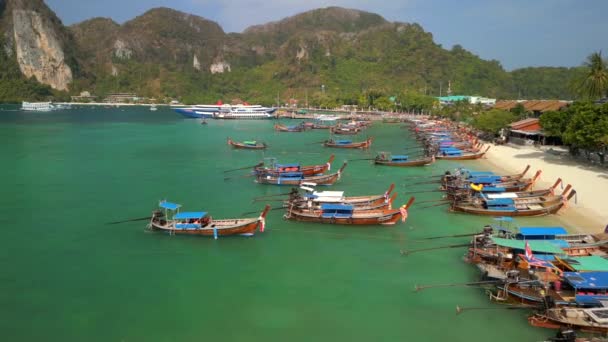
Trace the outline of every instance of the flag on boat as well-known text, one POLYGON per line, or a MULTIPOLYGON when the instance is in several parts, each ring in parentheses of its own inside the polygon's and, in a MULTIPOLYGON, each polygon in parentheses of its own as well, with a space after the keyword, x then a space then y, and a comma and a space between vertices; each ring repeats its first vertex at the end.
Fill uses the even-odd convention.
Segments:
POLYGON ((529 245, 529 244, 527 240, 525 243, 525 257, 529 260, 533 260, 534 258, 532 251, 529 245))
POLYGON ((402 222, 405 222, 408 216, 408 211, 407 213, 406 205, 402 205, 399 210, 402 216, 402 222))

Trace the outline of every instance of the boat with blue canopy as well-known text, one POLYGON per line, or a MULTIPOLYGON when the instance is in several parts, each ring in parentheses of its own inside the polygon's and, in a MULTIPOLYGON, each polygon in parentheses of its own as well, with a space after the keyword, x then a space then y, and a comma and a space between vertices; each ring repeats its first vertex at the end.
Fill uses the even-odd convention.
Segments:
POLYGON ((398 209, 357 210, 355 206, 350 204, 334 203, 322 203, 319 208, 304 208, 293 205, 288 206, 284 218, 299 221, 331 224, 352 225, 395 225, 401 218, 404 222, 408 215, 407 211, 416 199, 412 196, 409 201, 398 209))
POLYGON ((402 167, 413 166, 422 166, 432 164, 435 160, 434 156, 425 156, 421 157, 411 158, 407 155, 395 155, 389 152, 381 152, 374 158, 374 162, 376 165, 391 166, 398 166, 402 167))
POLYGON ((266 149, 267 147, 266 143, 253 140, 240 142, 233 141, 229 136, 227 139, 228 146, 229 145, 235 148, 242 149, 256 149, 254 150, 266 149))
POLYGON ((340 179, 341 175, 347 164, 346 160, 341 168, 336 173, 323 175, 316 175, 308 176, 300 170, 295 172, 291 170, 278 173, 259 173, 255 174, 257 183, 262 184, 285 185, 302 185, 302 183, 309 182, 318 185, 331 185, 340 179))
POLYGON ((313 187, 301 186, 300 189, 306 190, 302 195, 297 189, 293 189, 285 203, 285 207, 289 207, 292 203, 297 207, 315 208, 319 210, 321 205, 327 203, 352 205, 357 209, 367 210, 389 208, 396 197, 396 193, 391 194, 394 189, 395 185, 393 182, 383 194, 363 196, 344 196, 344 191, 316 191, 313 187))
POLYGON ((353 142, 352 140, 342 139, 335 139, 337 140, 331 139, 327 140, 322 144, 326 147, 339 148, 344 148, 353 149, 357 148, 364 149, 370 148, 374 137, 369 137, 368 139, 362 142, 353 142))
POLYGON ((216 239, 218 236, 235 235, 239 235, 252 236, 258 228, 263 233, 265 226, 265 218, 271 206, 267 205, 257 218, 214 219, 206 211, 179 212, 182 205, 164 200, 159 202, 159 209, 154 211, 148 226, 149 229, 167 232, 171 235, 193 235, 212 236, 216 239))

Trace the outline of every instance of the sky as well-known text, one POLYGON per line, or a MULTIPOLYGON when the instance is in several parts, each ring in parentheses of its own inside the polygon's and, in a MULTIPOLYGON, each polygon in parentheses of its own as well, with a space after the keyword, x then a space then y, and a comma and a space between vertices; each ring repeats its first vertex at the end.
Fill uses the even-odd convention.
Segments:
POLYGON ((275 21, 309 10, 331 6, 350 8, 376 13, 393 22, 416 22, 433 35, 435 42, 448 49, 457 44, 486 60, 497 60, 508 70, 531 66, 564 66, 568 67, 581 65, 590 53, 602 50, 604 56, 608 56, 608 20, 604 20, 608 12, 608 0, 340 0, 334 1, 312 0, 97 0, 44 0, 67 26, 94 17, 109 17, 121 24, 142 14, 149 9, 162 6, 197 15, 216 22, 227 32, 241 32, 249 26, 275 21))

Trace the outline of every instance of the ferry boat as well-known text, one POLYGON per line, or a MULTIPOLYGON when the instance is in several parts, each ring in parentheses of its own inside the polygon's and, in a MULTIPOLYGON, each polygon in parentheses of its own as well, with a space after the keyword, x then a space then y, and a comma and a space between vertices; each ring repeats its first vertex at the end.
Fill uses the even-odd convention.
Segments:
POLYGON ((216 105, 207 105, 203 104, 190 107, 178 108, 173 109, 178 113, 186 117, 193 118, 233 119, 269 119, 273 117, 272 113, 276 112, 276 108, 268 107, 264 107, 260 105, 250 105, 246 103, 237 105, 222 104, 220 100, 216 105))
POLYGON ((55 108, 51 102, 27 102, 23 101, 22 104, 21 110, 28 111, 51 111, 55 109, 55 108))

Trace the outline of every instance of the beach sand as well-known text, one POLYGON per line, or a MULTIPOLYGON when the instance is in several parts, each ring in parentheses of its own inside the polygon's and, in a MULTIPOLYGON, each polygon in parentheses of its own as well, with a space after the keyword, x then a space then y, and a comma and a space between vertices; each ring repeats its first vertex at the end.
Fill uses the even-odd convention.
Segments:
POLYGON ((493 145, 486 155, 485 159, 481 159, 482 164, 500 174, 514 174, 522 172, 528 163, 531 167, 526 176, 531 178, 538 169, 542 170, 541 179, 535 184, 535 189, 544 189, 550 187, 558 178, 562 178, 563 185, 571 184, 577 192, 576 201, 572 198, 567 208, 561 210, 556 216, 570 231, 583 233, 601 233, 608 222, 608 171, 592 166, 580 164, 574 161, 566 154, 556 154, 531 146, 493 145))

